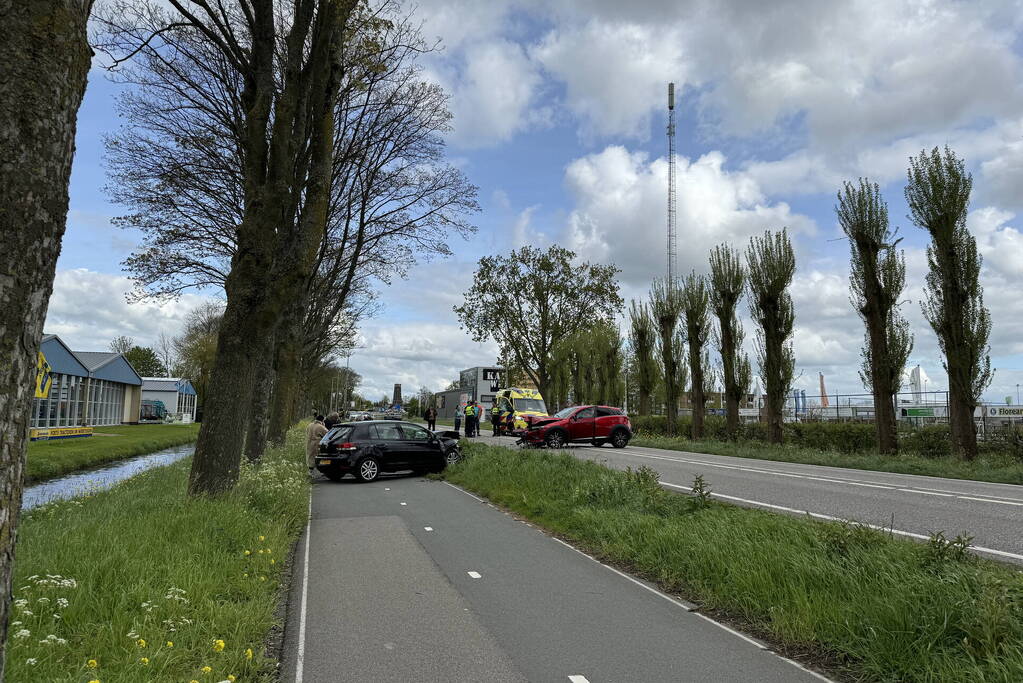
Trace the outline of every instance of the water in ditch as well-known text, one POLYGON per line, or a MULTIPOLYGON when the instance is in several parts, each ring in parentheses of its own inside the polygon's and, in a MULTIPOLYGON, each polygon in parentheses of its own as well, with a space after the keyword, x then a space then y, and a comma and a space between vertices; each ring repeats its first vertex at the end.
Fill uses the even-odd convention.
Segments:
POLYGON ((39 483, 26 488, 23 495, 22 510, 28 510, 55 500, 68 499, 87 495, 96 491, 106 489, 145 470, 155 467, 169 464, 191 455, 194 450, 194 444, 187 444, 144 455, 117 461, 99 468, 74 473, 39 483))

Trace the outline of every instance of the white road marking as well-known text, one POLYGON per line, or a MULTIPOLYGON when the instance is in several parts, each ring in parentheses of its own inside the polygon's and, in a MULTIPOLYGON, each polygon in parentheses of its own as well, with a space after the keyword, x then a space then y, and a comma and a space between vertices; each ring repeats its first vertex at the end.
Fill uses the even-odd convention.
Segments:
POLYGON ((433 528, 429 526, 425 526, 427 527, 424 527, 424 530, 428 532, 432 532, 433 530, 433 528))
POLYGON ((1010 500, 1004 500, 984 498, 961 495, 956 497, 963 499, 992 503, 1019 506, 1023 506, 1023 502, 1017 502, 1010 500))
POLYGON ((829 683, 833 683, 832 681, 821 674, 807 668, 794 660, 788 658, 774 653, 779 657, 785 661, 818 679, 829 683))
POLYGON ((445 481, 441 483, 443 483, 478 501, 482 503, 488 503, 485 500, 470 493, 462 488, 445 481))
POLYGON ((693 612, 695 616, 699 617, 730 633, 735 636, 753 645, 759 649, 764 650, 769 649, 766 645, 746 636, 743 634, 699 612, 693 612))
MULTIPOLYGON (((929 540, 930 536, 922 534, 872 524, 804 510, 712 492, 711 496, 727 500, 746 503, 754 506, 778 510, 803 515, 807 515, 820 519, 857 524, 870 528, 898 535, 924 540, 929 540)), ((976 552, 991 554, 1023 561, 1023 555, 980 546, 971 545, 969 549, 976 552)), ((690 492, 692 491, 691 487, 674 484, 661 481, 662 485, 690 492)))
POLYGON ((300 605, 299 639, 296 663, 295 683, 303 683, 303 677, 305 646, 305 639, 307 608, 309 561, 309 554, 311 526, 312 493, 310 490, 309 504, 304 553, 301 601, 300 605))
POLYGON ((479 579, 481 578, 481 574, 475 571, 468 571, 467 573, 471 578, 475 579, 479 579))
POLYGON ((562 540, 552 536, 553 540, 578 553, 642 588, 658 596, 687 611, 692 611, 696 608, 689 604, 679 600, 650 586, 623 572, 602 562, 562 540))
POLYGON ((386 488, 386 486, 384 490, 386 491, 390 491, 390 488, 386 488))
POLYGON ((581 675, 569 675, 568 678, 571 683, 589 683, 588 679, 581 675))
POLYGON ((401 506, 405 506, 408 504, 405 502, 401 502, 400 504, 401 506))
POLYGON ((692 459, 637 453, 630 450, 624 454, 634 457, 665 460, 675 462, 765 474, 776 476, 811 480, 855 486, 860 486, 906 492, 952 497, 963 500, 1023 506, 1023 499, 1005 498, 992 496, 980 497, 970 496, 958 491, 951 491, 944 489, 933 489, 925 487, 906 488, 895 485, 884 485, 858 481, 782 472, 766 469, 728 464, 716 463, 692 459))

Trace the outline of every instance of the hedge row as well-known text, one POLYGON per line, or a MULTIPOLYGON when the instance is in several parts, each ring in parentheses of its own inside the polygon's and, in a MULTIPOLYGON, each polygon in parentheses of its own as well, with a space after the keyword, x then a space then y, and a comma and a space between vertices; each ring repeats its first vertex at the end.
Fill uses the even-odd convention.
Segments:
MULTIPOLYGON (((813 449, 849 453, 877 452, 876 429, 874 423, 858 422, 795 422, 784 424, 784 436, 786 444, 813 449)), ((937 424, 917 427, 900 427, 900 451, 927 457, 945 457, 951 455, 949 425, 937 424)), ((979 445, 982 452, 1010 453, 1023 460, 1023 438, 1015 431, 993 433, 979 445)), ((662 415, 649 416, 634 416, 630 418, 634 429, 638 434, 646 436, 666 436, 666 417, 662 415)), ((760 422, 741 423, 736 438, 741 441, 767 441, 767 424, 760 422)), ((724 441, 729 439, 725 418, 720 416, 705 416, 705 439, 724 441)), ((683 416, 678 419, 676 436, 685 439, 692 439, 692 422, 690 416, 683 416)))

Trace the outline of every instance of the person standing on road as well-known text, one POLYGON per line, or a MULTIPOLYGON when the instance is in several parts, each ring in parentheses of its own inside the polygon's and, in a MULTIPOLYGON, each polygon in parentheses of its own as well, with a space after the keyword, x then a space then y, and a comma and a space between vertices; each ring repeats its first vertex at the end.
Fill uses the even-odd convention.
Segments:
POLYGON ((329 414, 324 421, 325 428, 329 431, 337 424, 341 421, 340 416, 338 412, 334 411, 329 414))
POLYGON ((437 413, 436 409, 432 406, 427 408, 424 414, 424 419, 427 421, 428 429, 432 431, 436 429, 436 423, 437 413))
POLYGON ((468 439, 474 436, 473 416, 474 412, 471 401, 466 403, 464 408, 465 426, 465 434, 468 439))
POLYGON ((328 431, 324 423, 324 417, 321 415, 316 415, 313 421, 306 427, 306 444, 307 464, 311 475, 314 469, 316 457, 319 451, 319 443, 322 438, 328 431))
POLYGON ((497 437, 499 433, 500 413, 500 408, 496 400, 495 401, 490 411, 490 421, 492 426, 493 436, 497 437))
POLYGON ((460 431, 460 429, 464 412, 464 406, 460 404, 456 406, 454 418, 454 430, 457 435, 460 431))

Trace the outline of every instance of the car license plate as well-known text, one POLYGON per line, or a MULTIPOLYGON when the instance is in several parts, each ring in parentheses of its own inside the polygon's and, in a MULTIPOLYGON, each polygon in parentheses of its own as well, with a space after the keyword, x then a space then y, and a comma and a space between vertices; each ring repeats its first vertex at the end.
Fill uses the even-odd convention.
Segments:
POLYGON ((332 464, 332 461, 330 460, 322 460, 322 459, 318 461, 320 465, 328 465, 332 464))

